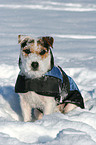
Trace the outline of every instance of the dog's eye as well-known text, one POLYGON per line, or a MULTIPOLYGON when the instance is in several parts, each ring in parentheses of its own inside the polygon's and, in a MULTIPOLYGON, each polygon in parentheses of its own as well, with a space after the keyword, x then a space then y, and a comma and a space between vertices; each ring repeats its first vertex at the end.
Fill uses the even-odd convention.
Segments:
POLYGON ((27 41, 29 40, 24 40, 21 44, 21 48, 23 48, 27 45, 27 41))
POLYGON ((30 54, 31 53, 30 49, 27 49, 23 50, 26 54, 30 54))
POLYGON ((47 52, 45 50, 41 50, 40 55, 43 55, 47 52))

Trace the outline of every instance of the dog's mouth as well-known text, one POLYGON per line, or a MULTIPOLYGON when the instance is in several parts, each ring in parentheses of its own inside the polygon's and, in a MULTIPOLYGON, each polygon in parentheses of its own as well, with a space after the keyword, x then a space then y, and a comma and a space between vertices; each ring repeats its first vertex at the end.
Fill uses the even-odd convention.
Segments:
POLYGON ((31 67, 33 71, 37 71, 39 67, 39 63, 36 61, 37 62, 33 62, 31 63, 31 67))

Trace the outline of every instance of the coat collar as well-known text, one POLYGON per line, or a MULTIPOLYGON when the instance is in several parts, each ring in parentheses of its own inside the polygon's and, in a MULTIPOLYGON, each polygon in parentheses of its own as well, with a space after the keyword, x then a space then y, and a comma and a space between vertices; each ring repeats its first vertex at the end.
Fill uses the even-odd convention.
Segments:
POLYGON ((51 69, 51 70, 46 73, 45 72, 45 76, 50 76, 60 79, 62 82, 63 84, 63 79, 62 74, 59 68, 55 66, 51 69))

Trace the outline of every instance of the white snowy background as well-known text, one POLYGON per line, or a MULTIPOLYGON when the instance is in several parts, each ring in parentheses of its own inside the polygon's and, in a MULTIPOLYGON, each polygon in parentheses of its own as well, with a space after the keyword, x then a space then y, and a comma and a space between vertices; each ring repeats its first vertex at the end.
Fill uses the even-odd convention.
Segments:
POLYGON ((0 145, 64 145, 96 145, 96 0, 0 0, 0 145), (78 86, 84 98, 85 102, 85 109, 76 108, 76 109, 65 115, 60 113, 56 113, 48 116, 44 116, 43 119, 35 122, 31 122, 23 123, 22 118, 19 97, 14 91, 15 82, 19 71, 18 64, 19 51, 20 47, 19 47, 17 38, 19 34, 32 34, 32 36, 43 36, 50 35, 54 37, 55 41, 53 50, 56 64, 60 65, 68 75, 69 75, 74 79, 78 86))

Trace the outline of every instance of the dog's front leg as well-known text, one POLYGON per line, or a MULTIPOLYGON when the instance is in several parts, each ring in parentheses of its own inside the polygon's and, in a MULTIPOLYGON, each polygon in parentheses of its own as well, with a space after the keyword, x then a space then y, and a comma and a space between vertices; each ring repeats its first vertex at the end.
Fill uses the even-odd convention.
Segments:
POLYGON ((46 97, 46 102, 44 108, 44 115, 48 115, 54 113, 55 112, 59 112, 59 110, 56 106, 56 102, 54 98, 52 97, 46 97))
POLYGON ((20 101, 22 112, 23 118, 25 123, 26 122, 31 121, 32 120, 31 115, 31 109, 32 109, 28 102, 27 103, 23 96, 19 94, 20 96, 20 101))

